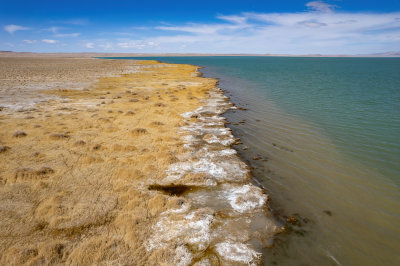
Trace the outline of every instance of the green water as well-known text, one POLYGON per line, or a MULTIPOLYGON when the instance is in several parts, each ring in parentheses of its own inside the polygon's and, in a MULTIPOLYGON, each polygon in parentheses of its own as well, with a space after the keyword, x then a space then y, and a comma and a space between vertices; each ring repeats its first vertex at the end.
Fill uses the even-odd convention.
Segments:
POLYGON ((308 222, 297 233, 282 238, 282 243, 273 249, 264 251, 265 264, 292 265, 394 265, 400 263, 400 195, 399 191, 400 179, 400 58, 301 58, 279 57, 161 57, 136 59, 153 59, 169 63, 184 63, 203 66, 202 72, 207 76, 219 78, 221 86, 236 104, 245 107, 247 111, 228 112, 224 115, 232 122, 230 126, 237 137, 241 138, 243 144, 236 147, 243 159, 254 168, 253 173, 273 200, 273 207, 287 215, 297 213, 308 222), (256 155, 266 160, 252 161, 256 155))
POLYGON ((245 89, 250 89, 260 97, 269 99, 275 102, 289 113, 298 115, 316 124, 324 133, 328 135, 341 150, 353 159, 372 166, 389 178, 400 184, 400 58, 305 58, 271 57, 158 57, 145 59, 155 59, 163 62, 192 64, 206 67, 206 73, 215 77, 222 76, 226 79, 230 77, 241 79, 249 82, 245 89))

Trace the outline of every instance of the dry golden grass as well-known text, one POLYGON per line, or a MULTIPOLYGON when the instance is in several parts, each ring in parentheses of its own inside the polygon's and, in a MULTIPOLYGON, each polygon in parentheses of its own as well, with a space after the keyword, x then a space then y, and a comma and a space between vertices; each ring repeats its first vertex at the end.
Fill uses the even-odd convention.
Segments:
MULTIPOLYGON (((176 161, 176 155, 184 151, 177 129, 182 120, 180 114, 193 110, 201 105, 199 100, 207 96, 207 91, 216 84, 215 80, 202 78, 192 75, 196 68, 188 65, 165 65, 150 61, 140 64, 144 72, 123 75, 119 77, 103 77, 88 90, 58 89, 41 90, 44 94, 61 97, 36 105, 33 109, 15 113, 7 109, 0 112, 0 228, 0 265, 68 264, 77 265, 98 265, 113 264, 136 265, 161 265, 174 255, 173 250, 154 251, 150 255, 142 245, 151 234, 151 226, 157 221, 159 213, 182 203, 178 196, 169 196, 164 191, 150 190, 149 186, 165 176, 165 171, 171 163, 176 161), (19 133, 13 137, 13 133, 22 131, 25 135, 19 133)), ((25 78, 29 83, 29 74, 25 78)))

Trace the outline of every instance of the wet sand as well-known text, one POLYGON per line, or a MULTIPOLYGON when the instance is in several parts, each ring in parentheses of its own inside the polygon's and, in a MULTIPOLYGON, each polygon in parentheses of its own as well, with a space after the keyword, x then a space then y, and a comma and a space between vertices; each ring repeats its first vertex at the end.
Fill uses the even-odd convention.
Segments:
POLYGON ((250 176, 248 168, 230 147, 236 141, 220 115, 233 106, 218 88, 216 79, 200 78, 196 66, 163 64, 154 61, 106 60, 83 58, 0 58, 0 127, 0 255, 0 265, 62 264, 185 265, 237 265, 256 264, 262 260, 260 250, 272 245, 273 236, 284 229, 272 217, 267 205, 268 198, 262 190, 249 183, 250 176))

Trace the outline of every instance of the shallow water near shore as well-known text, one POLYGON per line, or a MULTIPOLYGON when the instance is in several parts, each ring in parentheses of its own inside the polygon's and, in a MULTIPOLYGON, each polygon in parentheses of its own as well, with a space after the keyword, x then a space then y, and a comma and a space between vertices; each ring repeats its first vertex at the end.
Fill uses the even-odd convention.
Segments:
POLYGON ((246 109, 229 111, 225 114, 236 137, 241 138, 242 144, 234 146, 242 158, 252 167, 254 177, 266 190, 272 200, 272 207, 282 216, 294 216, 290 220, 290 234, 279 236, 274 247, 264 250, 264 263, 283 265, 347 265, 352 264, 377 265, 394 265, 400 263, 400 197, 399 193, 400 175, 400 59, 360 58, 290 58, 268 57, 159 57, 154 59, 170 63, 187 63, 206 67, 202 71, 206 76, 219 78, 221 87, 235 104, 246 109))

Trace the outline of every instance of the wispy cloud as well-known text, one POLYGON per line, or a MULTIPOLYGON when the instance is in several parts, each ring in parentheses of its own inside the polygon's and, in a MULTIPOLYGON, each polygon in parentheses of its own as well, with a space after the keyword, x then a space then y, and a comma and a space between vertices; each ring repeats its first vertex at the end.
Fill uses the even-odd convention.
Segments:
POLYGON ((146 26, 133 26, 135 27, 130 27, 134 30, 149 30, 153 28, 146 26))
POLYGON ((52 44, 58 43, 59 41, 58 40, 48 39, 42 39, 41 41, 45 43, 52 44))
POLYGON ((23 42, 28 44, 32 44, 37 42, 37 40, 30 40, 26 39, 21 41, 23 41, 23 42))
POLYGON ((292 13, 244 13, 229 16, 219 15, 221 23, 205 24, 190 24, 155 27, 159 30, 168 31, 175 31, 179 34, 173 35, 169 34, 146 39, 158 43, 160 48, 173 49, 178 52, 176 47, 184 47, 185 51, 194 51, 224 53, 234 52, 239 53, 365 53, 377 51, 399 49, 400 29, 399 12, 387 13, 356 13, 334 12, 334 6, 320 1, 308 2, 309 11, 292 13))
POLYGON ((220 29, 224 28, 224 26, 214 25, 191 24, 190 24, 189 25, 181 26, 159 26, 155 28, 157 29, 167 31, 173 31, 190 33, 199 34, 211 34, 215 33, 220 29))
POLYGON ((122 48, 135 49, 141 50, 142 49, 147 48, 151 48, 156 46, 158 45, 154 42, 150 41, 130 40, 125 40, 125 41, 117 43, 117 46, 122 48))
POLYGON ((53 36, 56 37, 76 37, 80 36, 80 33, 60 33, 60 31, 68 29, 68 27, 52 26, 53 27, 44 28, 39 31, 42 32, 50 32, 54 34, 53 36))
POLYGON ((94 48, 94 43, 90 42, 87 43, 86 42, 84 46, 87 48, 92 49, 94 48))
POLYGON ((27 30, 31 29, 28 27, 26 27, 18 25, 6 25, 5 27, 4 25, 4 30, 10 33, 11 34, 12 34, 16 31, 27 30))
POLYGON ((310 20, 306 21, 301 21, 296 24, 307 26, 305 27, 316 28, 324 26, 328 26, 326 25, 328 24, 320 22, 313 20, 310 20))
POLYGON ((97 46, 99 47, 106 51, 110 51, 114 50, 114 46, 113 43, 107 42, 106 43, 102 43, 97 46))
POLYGON ((78 37, 82 34, 78 33, 69 33, 65 34, 56 34, 53 36, 58 37, 62 37, 60 38, 67 37, 78 37))
MULTIPOLYGON (((109 26, 107 32, 101 32, 105 28, 100 25, 90 25, 89 20, 81 19, 54 22, 54 26, 38 32, 41 37, 25 37, 25 44, 31 38, 37 38, 40 43, 58 44, 54 47, 58 47, 63 44, 68 44, 68 49, 92 49, 96 51, 133 52, 177 52, 188 53, 192 52, 207 53, 262 53, 285 54, 308 54, 312 53, 329 54, 349 54, 372 53, 388 51, 398 51, 400 46, 400 12, 373 13, 369 12, 341 12, 338 7, 323 1, 311 1, 306 4, 302 12, 273 13, 249 12, 228 15, 218 14, 212 23, 194 23, 190 22, 173 24, 160 21, 155 27, 146 24, 114 29, 109 26), (80 25, 88 25, 81 29, 80 25)), ((7 25, 4 29, 11 33, 29 28, 15 25, 7 25)))
MULTIPOLYGON (((195 34, 216 34, 221 31, 233 30, 237 30, 242 29, 248 27, 248 25, 244 24, 227 24, 229 23, 223 24, 197 24, 192 23, 182 26, 159 26, 155 28, 157 29, 167 31, 173 31, 190 33, 195 34)), ((241 18, 245 19, 244 17, 241 18)))
POLYGON ((53 26, 48 28, 42 29, 45 31, 49 31, 53 33, 57 33, 61 28, 59 27, 53 26))
POLYGON ((247 20, 247 18, 241 16, 233 15, 230 16, 218 15, 217 18, 223 20, 236 24, 245 24, 247 20))
POLYGON ((329 13, 334 11, 334 10, 337 6, 326 3, 322 1, 310 1, 312 2, 308 2, 306 5, 310 10, 315 11, 321 12, 325 12, 329 13))
POLYGON ((71 19, 62 21, 62 23, 66 24, 75 25, 87 25, 89 24, 89 20, 84 18, 74 18, 76 19, 71 19))

